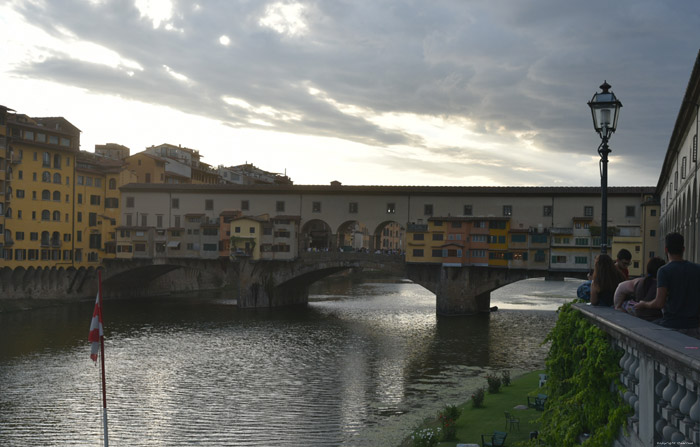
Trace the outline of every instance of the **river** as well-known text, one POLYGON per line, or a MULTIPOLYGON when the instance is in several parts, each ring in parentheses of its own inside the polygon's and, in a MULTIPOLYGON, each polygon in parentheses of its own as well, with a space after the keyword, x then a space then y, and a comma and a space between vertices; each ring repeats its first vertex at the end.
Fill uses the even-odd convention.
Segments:
MULTIPOLYGON (((417 284, 396 280, 337 278, 314 286, 309 305, 301 309, 238 310, 233 300, 218 293, 178 297, 107 301, 104 306, 108 409, 110 444, 121 446, 396 446, 419 422, 447 404, 464 402, 475 388, 484 384, 487 372, 508 369, 512 375, 543 367, 547 347, 540 344, 555 321, 557 307, 573 298, 579 281, 550 282, 537 279, 522 281, 495 291, 490 302, 500 310, 486 315, 453 318, 435 317, 435 297, 417 284)), ((90 360, 87 336, 94 301, 26 311, 0 313, 0 446, 74 445, 100 445, 102 428, 99 368, 90 360)))

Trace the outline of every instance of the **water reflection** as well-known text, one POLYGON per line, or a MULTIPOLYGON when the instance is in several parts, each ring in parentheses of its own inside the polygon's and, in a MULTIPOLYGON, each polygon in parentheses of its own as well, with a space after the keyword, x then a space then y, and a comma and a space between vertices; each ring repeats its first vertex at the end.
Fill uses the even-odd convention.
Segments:
MULTIPOLYGON (((463 402, 491 369, 507 368, 514 372, 542 367, 545 348, 539 345, 556 318, 552 309, 574 295, 577 283, 520 282, 511 292, 503 288, 491 298, 501 311, 476 317, 436 318, 434 297, 418 285, 400 282, 354 282, 346 278, 316 287, 309 307, 292 310, 238 310, 227 296, 208 295, 105 303, 110 438, 117 445, 143 446, 168 445, 310 445, 394 445, 418 422, 445 404, 463 402)), ((0 315, 0 445, 98 445, 100 426, 99 370, 89 360, 86 338, 93 301, 80 304, 0 315)))

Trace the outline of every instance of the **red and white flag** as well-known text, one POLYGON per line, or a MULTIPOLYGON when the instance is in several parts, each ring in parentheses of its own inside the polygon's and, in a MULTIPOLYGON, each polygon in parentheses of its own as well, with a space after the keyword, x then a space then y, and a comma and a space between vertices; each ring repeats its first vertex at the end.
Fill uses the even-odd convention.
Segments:
POLYGON ((88 341, 91 342, 91 354, 90 356, 93 361, 97 361, 101 338, 104 334, 103 330, 103 326, 99 291, 97 296, 89 333, 88 341))

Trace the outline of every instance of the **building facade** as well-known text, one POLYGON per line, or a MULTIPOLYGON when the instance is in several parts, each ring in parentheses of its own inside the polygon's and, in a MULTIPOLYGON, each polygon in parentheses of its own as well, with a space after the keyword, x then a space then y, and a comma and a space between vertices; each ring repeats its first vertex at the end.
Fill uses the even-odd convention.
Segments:
MULTIPOLYGON (((700 186, 698 182, 698 137, 700 122, 698 111, 700 107, 700 51, 696 59, 685 94, 683 98, 666 153, 663 165, 657 185, 657 192, 660 202, 659 230, 662 236, 671 232, 679 232, 685 237, 685 258, 696 263, 700 262, 700 203, 700 186)), ((663 237, 657 252, 663 254, 663 237)))

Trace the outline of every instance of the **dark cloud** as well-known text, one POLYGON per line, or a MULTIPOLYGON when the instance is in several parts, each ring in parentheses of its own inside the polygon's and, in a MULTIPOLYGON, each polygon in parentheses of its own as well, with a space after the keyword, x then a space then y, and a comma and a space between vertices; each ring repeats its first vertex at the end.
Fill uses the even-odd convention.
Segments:
MULTIPOLYGON (((49 2, 18 2, 15 7, 29 22, 62 39, 66 30, 81 40, 99 44, 142 66, 130 76, 122 69, 82 62, 52 52, 43 60, 16 66, 15 74, 170 107, 217 120, 232 127, 264 127, 292 133, 334 137, 375 146, 411 145, 455 158, 454 167, 386 155, 384 163, 420 170, 440 169, 456 178, 476 162, 501 156, 465 146, 444 149, 407 130, 385 129, 361 113, 345 113, 308 89, 317 89, 338 103, 369 110, 370 114, 397 113, 460 117, 478 122, 475 130, 487 137, 496 130, 534 133, 533 141, 547 154, 594 154, 597 143, 586 103, 604 79, 611 83, 624 105, 618 133, 611 142, 612 152, 638 172, 641 184, 654 184, 700 41, 700 9, 692 2, 659 2, 652 0, 569 2, 538 0, 534 2, 452 1, 351 1, 329 2, 303 1, 307 33, 289 37, 258 24, 270 3, 226 0, 201 2, 199 11, 188 1, 174 1, 173 17, 157 29, 128 0, 114 0, 90 4, 77 0, 53 0, 49 2), (224 102, 223 97, 237 98, 250 104, 250 108, 224 102), (183 83, 167 73, 165 65, 191 82, 183 83), (231 38, 228 47, 218 43, 222 34, 231 38)), ((522 184, 560 181, 556 173, 532 175, 533 170, 514 170, 507 178, 522 184)), ((502 169, 486 163, 476 163, 485 177, 504 178, 502 169)))

